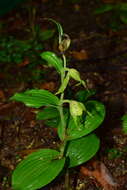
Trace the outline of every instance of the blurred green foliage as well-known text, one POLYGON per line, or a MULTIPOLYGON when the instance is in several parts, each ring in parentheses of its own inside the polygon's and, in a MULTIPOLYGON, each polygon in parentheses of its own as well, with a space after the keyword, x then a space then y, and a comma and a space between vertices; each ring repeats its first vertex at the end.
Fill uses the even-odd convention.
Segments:
POLYGON ((42 31, 39 28, 38 31, 37 37, 38 38, 34 39, 31 38, 27 40, 17 39, 13 36, 8 36, 7 34, 3 36, 1 33, 0 38, 0 65, 2 65, 1 70, 2 71, 7 70, 7 68, 16 67, 22 65, 20 66, 25 67, 27 72, 29 72, 30 71, 32 79, 31 77, 27 78, 27 80, 34 80, 36 81, 41 79, 42 71, 38 66, 43 64, 45 62, 41 59, 40 55, 40 51, 41 52, 44 50, 45 42, 46 41, 54 36, 54 31, 49 29, 42 31), (26 64, 25 62, 26 60, 26 64))
POLYGON ((108 22, 109 27, 113 29, 112 30, 116 31, 123 28, 127 23, 127 3, 111 3, 109 4, 107 3, 102 5, 93 12, 98 15, 100 14, 107 13, 107 15, 110 11, 111 14, 109 18, 110 20, 108 22))

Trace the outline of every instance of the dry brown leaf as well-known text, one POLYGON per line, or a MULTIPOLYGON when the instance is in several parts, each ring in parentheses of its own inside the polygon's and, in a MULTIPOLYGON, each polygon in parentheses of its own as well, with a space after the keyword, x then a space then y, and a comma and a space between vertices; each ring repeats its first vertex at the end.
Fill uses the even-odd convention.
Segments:
POLYGON ((100 183, 104 190, 116 190, 118 186, 118 185, 114 180, 109 171, 104 164, 105 163, 99 162, 95 162, 97 161, 93 162, 93 164, 94 170, 90 170, 83 166, 81 168, 81 170, 80 170, 83 175, 91 176, 93 177, 100 183))
POLYGON ((0 98, 1 100, 5 100, 5 96, 3 91, 1 89, 0 92, 0 98))
POLYGON ((40 88, 43 89, 48 90, 52 92, 55 90, 56 86, 57 85, 53 82, 46 82, 42 84, 41 84, 40 88))
POLYGON ((80 10, 80 6, 78 4, 74 4, 74 10, 77 12, 81 11, 80 10))
POLYGON ((84 60, 88 59, 88 55, 86 50, 82 49, 84 50, 78 51, 80 52, 76 51, 71 51, 70 53, 72 57, 76 59, 81 61, 84 60))
POLYGON ((23 62, 18 65, 19 67, 23 67, 29 64, 30 62, 28 58, 25 58, 23 62))

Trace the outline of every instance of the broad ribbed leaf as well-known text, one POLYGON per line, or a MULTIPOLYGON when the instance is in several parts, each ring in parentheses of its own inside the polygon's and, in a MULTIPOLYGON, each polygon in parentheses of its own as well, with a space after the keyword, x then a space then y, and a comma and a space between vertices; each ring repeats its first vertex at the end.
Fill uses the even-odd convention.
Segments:
POLYGON ((95 95, 96 91, 94 89, 91 89, 87 90, 81 90, 77 92, 75 96, 77 98, 75 99, 81 102, 85 103, 88 98, 94 95, 95 95))
POLYGON ((55 150, 49 149, 44 149, 33 153, 20 163, 14 171, 12 177, 12 186, 14 190, 36 190, 44 186, 52 181, 60 172, 63 168, 64 167, 65 159, 58 159, 59 155, 59 152, 55 150))
POLYGON ((110 4, 107 4, 103 5, 100 7, 96 9, 94 13, 97 14, 101 14, 112 10, 113 8, 114 10, 114 5, 110 4))
POLYGON ((48 62, 48 64, 56 68, 57 71, 60 72, 63 70, 63 65, 62 60, 58 57, 52 52, 47 51, 42 53, 41 54, 41 58, 48 62))
MULTIPOLYGON (((45 123, 46 125, 51 127, 58 128, 59 128, 61 122, 60 121, 60 115, 57 116, 57 117, 50 119, 46 120, 45 123)), ((64 115, 66 115, 68 111, 68 110, 69 109, 65 108, 62 110, 64 111, 64 115)), ((59 130, 58 129, 58 131, 59 131, 59 130)))
POLYGON ((79 138, 86 135, 90 133, 98 127, 99 127, 102 122, 103 122, 105 115, 105 110, 104 105, 99 102, 95 101, 88 101, 85 105, 85 106, 87 110, 90 114, 91 115, 85 114, 80 120, 79 118, 79 122, 77 127, 73 119, 74 118, 70 118, 70 119, 67 131, 68 137, 69 141, 70 140, 74 139, 79 138))
POLYGON ((43 123, 46 123, 44 124, 50 127, 57 128, 59 124, 60 120, 60 118, 58 117, 55 118, 47 120, 43 123))
POLYGON ((11 100, 13 100, 21 102, 30 107, 39 108, 42 106, 54 105, 58 105, 59 104, 59 100, 57 96, 56 96, 50 92, 46 90, 41 90, 31 89, 33 90, 28 90, 24 92, 20 93, 16 93, 15 95, 11 97, 11 100))
POLYGON ((36 119, 39 120, 43 120, 52 119, 58 117, 59 117, 59 113, 58 109, 57 109, 53 107, 47 107, 45 108, 41 111, 38 112, 36 116, 36 119))
POLYGON ((90 135, 77 139, 70 141, 69 142, 67 148, 66 158, 67 157, 69 157, 69 166, 70 168, 81 164, 89 160, 95 155, 98 150, 100 145, 100 141, 95 134, 90 134, 90 135))

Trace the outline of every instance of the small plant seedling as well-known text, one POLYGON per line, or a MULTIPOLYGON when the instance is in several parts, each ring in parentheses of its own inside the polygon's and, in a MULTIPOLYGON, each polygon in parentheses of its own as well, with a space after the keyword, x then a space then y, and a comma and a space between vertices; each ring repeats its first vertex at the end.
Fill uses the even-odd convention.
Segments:
POLYGON ((101 14, 109 12, 112 12, 112 16, 110 18, 110 26, 114 31, 120 29, 121 29, 123 23, 124 25, 127 24, 127 3, 123 2, 119 2, 121 3, 109 3, 109 4, 107 3, 102 5, 98 8, 95 10, 95 14, 101 14))
POLYGON ((48 51, 41 53, 41 57, 46 61, 48 65, 53 66, 57 71, 60 76, 61 82, 60 86, 58 90, 55 94, 52 93, 47 90, 37 89, 32 89, 21 93, 17 93, 11 97, 11 100, 19 101, 23 103, 27 106, 35 108, 42 108, 42 110, 37 112, 37 119, 42 120, 46 120, 49 126, 57 127, 57 133, 59 138, 61 142, 58 150, 50 149, 42 149, 35 152, 29 155, 22 161, 18 165, 14 171, 12 175, 12 186, 13 190, 35 190, 40 188, 48 184, 58 176, 63 169, 71 168, 79 165, 87 161, 93 157, 99 149, 100 143, 99 138, 92 132, 103 122, 105 115, 105 109, 103 104, 97 101, 93 100, 86 99, 95 93, 87 89, 85 81, 81 79, 80 74, 76 69, 67 67, 65 52, 68 48, 70 44, 70 39, 68 35, 64 33, 61 25, 57 22, 51 19, 48 19, 57 25, 59 36, 58 45, 60 52, 61 57, 58 57, 55 53, 48 51), (76 99, 66 99, 64 95, 70 79, 74 79, 77 83, 77 85, 81 85, 85 87, 84 94, 82 91, 76 95, 76 99), (84 99, 80 97, 80 94, 84 96, 84 99))

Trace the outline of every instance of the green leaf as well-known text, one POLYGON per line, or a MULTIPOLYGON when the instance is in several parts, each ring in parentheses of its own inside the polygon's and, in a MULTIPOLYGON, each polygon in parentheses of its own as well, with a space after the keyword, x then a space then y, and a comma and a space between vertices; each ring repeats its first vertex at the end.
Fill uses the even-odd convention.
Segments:
POLYGON ((96 90, 92 89, 88 89, 90 90, 81 90, 76 93, 76 95, 75 95, 77 100, 81 102, 85 103, 88 98, 96 94, 96 90))
POLYGON ((58 30, 59 36, 59 44, 61 42, 62 38, 63 34, 64 35, 62 26, 61 25, 61 24, 53 19, 47 19, 50 21, 56 24, 58 30))
POLYGON ((42 59, 43 59, 48 62, 48 64, 54 67, 55 67, 56 70, 61 73, 63 69, 63 64, 62 60, 58 57, 52 52, 47 51, 42 53, 40 54, 42 55, 40 55, 42 59))
POLYGON ((69 72, 70 77, 74 79, 75 80, 80 82, 81 81, 80 74, 76 69, 71 68, 70 67, 69 72))
POLYGON ((86 109, 90 114, 85 113, 85 115, 81 117, 79 117, 78 124, 78 128, 73 119, 74 118, 70 118, 70 119, 67 131, 68 139, 70 140, 82 137, 83 136, 87 135, 93 131, 98 127, 99 127, 102 122, 103 122, 105 115, 105 109, 104 105, 97 101, 87 101, 85 105, 86 109))
MULTIPOLYGON (((59 128, 60 122, 60 115, 57 116, 57 117, 50 119, 46 120, 45 123, 46 125, 50 127, 59 128)), ((62 110, 64 111, 64 115, 66 115, 68 111, 68 110, 69 109, 65 108, 62 110)), ((58 129, 58 131, 59 131, 59 130, 58 129)))
POLYGON ((126 24, 127 24, 127 11, 122 11, 120 14, 120 18, 123 23, 126 24))
POLYGON ((17 101, 22 102, 26 105, 30 107, 39 108, 42 106, 54 105, 58 105, 59 104, 59 100, 57 96, 56 96, 50 92, 46 90, 42 90, 38 89, 39 90, 33 89, 32 90, 28 90, 24 92, 20 93, 17 93, 9 99, 17 101))
POLYGON ((41 111, 38 112, 36 116, 36 119, 39 120, 43 120, 52 119, 58 117, 59 117, 59 112, 56 108, 52 107, 47 107, 45 108, 41 111))
POLYGON ((43 123, 46 123, 44 124, 50 127, 57 128, 59 124, 60 120, 60 118, 58 117, 56 118, 55 118, 47 120, 43 123))
POLYGON ((100 14, 110 11, 114 9, 114 5, 110 4, 106 4, 104 5, 103 5, 100 7, 96 9, 94 13, 96 14, 100 14))
POLYGON ((59 91, 55 94, 59 94, 63 92, 64 92, 64 91, 66 88, 68 84, 70 77, 68 73, 67 74, 65 78, 64 78, 63 82, 58 90, 59 91))
POLYGON ((64 158, 60 159, 59 160, 59 155, 60 153, 58 151, 50 149, 43 149, 33 153, 30 155, 19 164, 14 171, 12 177, 12 186, 14 190, 35 190, 40 188, 48 184, 49 183, 60 173, 64 166, 65 160, 64 158))
POLYGON ((126 135, 127 133, 127 114, 124 114, 122 118, 121 117, 122 123, 122 125, 123 131, 126 135))
POLYGON ((89 160, 95 155, 98 150, 100 145, 100 141, 98 137, 94 134, 90 134, 90 135, 77 139, 70 141, 68 143, 66 155, 66 157, 69 157, 69 168, 80 165, 81 164, 89 160))

